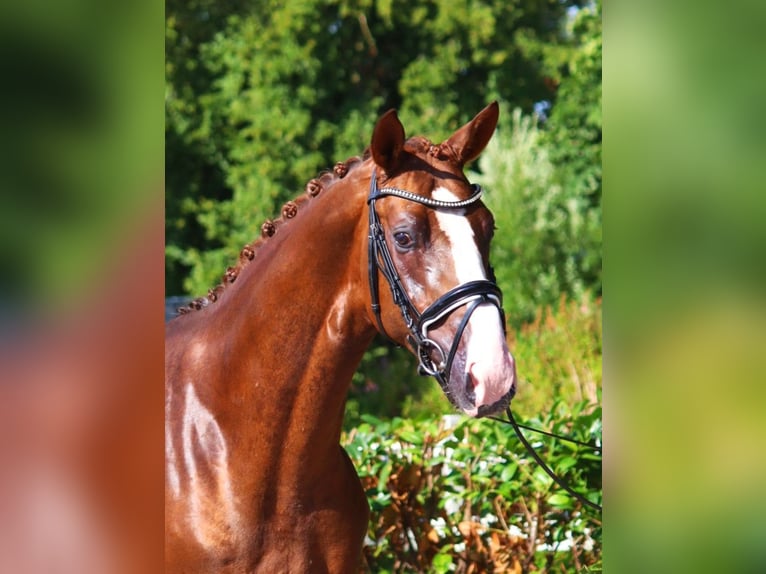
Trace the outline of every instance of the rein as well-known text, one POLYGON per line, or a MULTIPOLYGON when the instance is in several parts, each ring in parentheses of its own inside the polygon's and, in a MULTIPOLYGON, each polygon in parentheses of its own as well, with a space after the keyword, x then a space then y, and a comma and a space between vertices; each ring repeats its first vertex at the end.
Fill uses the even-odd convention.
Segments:
POLYGON ((382 321, 379 297, 378 272, 382 273, 390 288, 394 302, 399 308, 408 330, 408 342, 415 349, 419 362, 418 369, 421 374, 433 376, 444 389, 447 384, 453 360, 463 333, 472 314, 479 305, 489 302, 497 307, 502 316, 502 293, 494 282, 487 280, 475 280, 457 286, 440 297, 421 313, 417 310, 407 294, 395 266, 385 238, 385 234, 375 207, 376 201, 387 196, 394 196, 438 210, 456 210, 472 205, 480 199, 482 192, 480 185, 472 184, 473 194, 465 200, 451 202, 433 199, 394 187, 378 188, 376 174, 374 169, 371 176, 370 191, 367 202, 369 207, 368 264, 371 306, 380 332, 389 338, 382 321), (429 337, 429 330, 440 323, 456 310, 464 305, 468 307, 460 323, 450 349, 446 353, 438 343, 429 337), (432 352, 437 358, 433 359, 432 352))
POLYGON ((556 438, 577 444, 595 450, 602 450, 598 446, 573 439, 517 423, 511 411, 510 407, 507 407, 506 412, 508 417, 507 421, 497 417, 488 417, 500 422, 511 425, 521 442, 528 452, 545 472, 562 488, 582 503, 600 512, 602 511, 602 506, 590 501, 581 494, 572 489, 568 482, 554 473, 546 463, 542 459, 527 440, 521 431, 520 427, 556 438))

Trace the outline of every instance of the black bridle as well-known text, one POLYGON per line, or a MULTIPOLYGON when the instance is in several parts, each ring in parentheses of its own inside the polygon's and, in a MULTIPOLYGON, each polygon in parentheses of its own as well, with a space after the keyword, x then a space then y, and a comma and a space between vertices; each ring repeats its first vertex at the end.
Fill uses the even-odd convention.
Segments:
POLYGON ((456 286, 440 297, 421 313, 416 308, 407 294, 395 266, 385 239, 385 233, 375 208, 376 201, 382 197, 393 196, 417 203, 436 210, 459 210, 471 205, 480 199, 482 192, 480 185, 472 184, 473 194, 465 200, 450 202, 433 199, 394 187, 378 188, 376 174, 373 169, 368 200, 369 210, 368 262, 371 305, 379 331, 389 337, 382 322, 379 295, 378 272, 382 273, 390 288, 394 302, 399 308, 409 333, 408 342, 414 349, 419 361, 419 372, 435 377, 442 387, 446 387, 453 362, 463 333, 472 314, 479 305, 486 303, 494 304, 499 310, 504 328, 505 324, 502 306, 502 294, 495 282, 485 279, 472 281, 456 286), (456 310, 467 305, 467 309, 458 327, 450 349, 446 353, 437 342, 429 337, 429 331, 439 325, 456 310))
MULTIPOLYGON (((480 199, 482 192, 480 185, 472 184, 473 194, 465 200, 450 202, 433 199, 394 187, 378 188, 375 169, 373 169, 368 200, 369 210, 368 264, 371 305, 380 333, 389 338, 382 321, 379 296, 378 273, 382 273, 390 288, 394 302, 399 308, 409 333, 408 342, 415 349, 419 362, 419 370, 422 374, 434 376, 441 386, 446 389, 453 361, 463 333, 472 314, 479 305, 489 303, 497 307, 501 315, 501 321, 505 330, 505 319, 502 307, 502 292, 494 282, 489 280, 475 280, 456 286, 440 297, 420 314, 406 293, 385 240, 385 234, 375 208, 376 200, 388 196, 394 196, 438 210, 457 210, 472 205, 480 199), (451 313, 467 305, 467 309, 458 327, 449 352, 445 353, 438 343, 428 337, 429 330, 443 322, 451 313), (438 359, 433 359, 431 352, 436 352, 438 359)), ((543 469, 563 488, 583 503, 600 511, 601 506, 587 499, 572 489, 566 481, 556 475, 540 457, 524 436, 513 416, 509 407, 506 411, 509 420, 496 419, 511 425, 524 446, 543 469)), ((551 435, 566 440, 572 440, 558 435, 551 435)), ((545 432, 538 429, 529 429, 538 432, 545 432)))

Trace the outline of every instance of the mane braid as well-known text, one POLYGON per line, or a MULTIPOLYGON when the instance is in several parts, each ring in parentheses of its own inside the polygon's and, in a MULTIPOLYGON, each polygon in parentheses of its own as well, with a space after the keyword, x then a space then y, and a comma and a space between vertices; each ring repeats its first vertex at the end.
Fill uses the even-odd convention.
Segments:
POLYGON ((208 291, 207 295, 196 298, 185 305, 177 308, 178 315, 186 314, 192 311, 201 309, 217 301, 227 286, 235 282, 241 271, 249 262, 255 259, 259 247, 276 233, 278 229, 296 216, 300 207, 339 180, 345 177, 348 172, 368 158, 370 153, 368 148, 361 157, 355 156, 350 158, 343 162, 336 163, 332 170, 325 170, 316 177, 307 182, 304 193, 295 199, 285 203, 281 210, 280 218, 274 219, 267 219, 261 226, 261 236, 254 241, 244 246, 241 251, 236 265, 228 267, 219 284, 208 291))

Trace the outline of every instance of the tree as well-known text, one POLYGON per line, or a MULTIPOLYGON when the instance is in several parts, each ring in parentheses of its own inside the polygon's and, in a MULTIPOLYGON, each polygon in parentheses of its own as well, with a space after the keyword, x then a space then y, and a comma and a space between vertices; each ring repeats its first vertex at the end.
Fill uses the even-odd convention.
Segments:
POLYGON ((573 49, 567 62, 560 69, 556 102, 546 123, 544 142, 550 150, 550 158, 560 172, 561 185, 568 189, 577 205, 577 211, 592 220, 582 231, 589 237, 582 243, 587 246, 577 256, 577 265, 583 282, 599 295, 601 291, 601 201, 602 171, 601 152, 602 130, 602 43, 601 0, 597 0, 592 4, 577 12, 567 25, 573 49))
POLYGON ((561 25, 569 8, 580 2, 483 0, 471 3, 470 9, 450 0, 416 3, 401 0, 361 0, 285 2, 231 0, 223 3, 200 0, 190 3, 168 2, 166 20, 166 132, 167 292, 201 294, 215 283, 243 244, 251 240, 261 222, 277 213, 281 204, 299 193, 305 181, 337 161, 362 152, 378 115, 390 107, 397 107, 411 135, 422 133, 436 139, 444 137, 493 99, 502 99, 530 113, 536 102, 554 98, 553 86, 542 52, 554 46, 567 47, 568 38, 561 25))

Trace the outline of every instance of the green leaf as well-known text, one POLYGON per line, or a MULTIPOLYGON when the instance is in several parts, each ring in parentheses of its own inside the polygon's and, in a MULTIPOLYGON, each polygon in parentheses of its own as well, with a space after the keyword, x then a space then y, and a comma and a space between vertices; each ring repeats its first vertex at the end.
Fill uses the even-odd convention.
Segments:
POLYGON ((387 490, 387 481, 390 475, 393 465, 391 461, 389 461, 383 465, 378 476, 378 490, 381 491, 387 490))
POLYGON ((503 469, 500 476, 501 480, 505 482, 511 479, 516 473, 518 469, 517 465, 513 463, 508 463, 503 469))
POLYGON ((413 445, 423 445, 423 436, 422 434, 412 430, 400 430, 398 433, 399 437, 405 441, 413 445))
POLYGON ((370 414, 365 413, 360 415, 360 419, 365 422, 369 424, 373 427, 379 426, 382 421, 378 418, 370 414))
POLYGON ((573 508, 573 503, 571 498, 568 494, 562 493, 555 493, 548 497, 547 501, 551 506, 561 508, 573 508))
POLYGON ((559 473, 564 473, 568 469, 576 465, 578 460, 570 456, 566 456, 556 462, 555 465, 556 468, 559 473))
POLYGON ((452 571, 453 561, 451 555, 447 552, 441 552, 435 555, 432 562, 432 571, 436 574, 445 574, 452 571))

